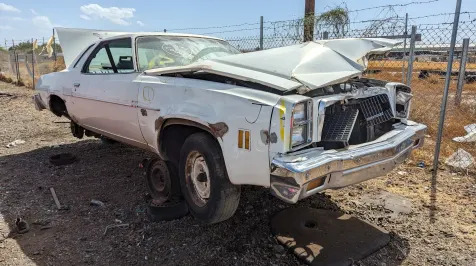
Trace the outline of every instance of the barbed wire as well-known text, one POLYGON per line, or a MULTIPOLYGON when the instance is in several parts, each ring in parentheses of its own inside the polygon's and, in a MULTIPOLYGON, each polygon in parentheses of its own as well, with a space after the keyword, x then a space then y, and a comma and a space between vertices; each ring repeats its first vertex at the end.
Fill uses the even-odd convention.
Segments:
MULTIPOLYGON (((370 10, 379 9, 391 8, 398 7, 404 7, 412 5, 428 4, 440 1, 441 0, 428 0, 426 1, 414 1, 402 4, 393 4, 377 6, 347 11, 348 13, 352 13, 370 10)), ((247 23, 233 24, 229 25, 213 26, 198 27, 178 28, 167 29, 167 31, 175 31, 196 30, 219 29, 228 28, 248 26, 259 25, 261 22, 245 22, 247 23)), ((265 21, 264 24, 269 23, 282 23, 300 20, 303 18, 294 19, 275 21, 265 21)), ((315 17, 319 17, 318 13, 315 17)))
POLYGON ((183 28, 169 29, 166 30, 170 31, 174 31, 191 30, 197 30, 212 29, 229 28, 234 27, 238 27, 252 25, 258 25, 261 23, 259 22, 255 23, 245 23, 230 25, 217 26, 199 27, 183 28))
POLYGON ((402 4, 394 4, 378 6, 365 8, 354 10, 349 10, 348 13, 351 13, 364 11, 376 9, 381 9, 399 7, 406 7, 411 5, 415 5, 432 3, 440 1, 441 0, 429 0, 427 1, 413 1, 408 3, 402 4))

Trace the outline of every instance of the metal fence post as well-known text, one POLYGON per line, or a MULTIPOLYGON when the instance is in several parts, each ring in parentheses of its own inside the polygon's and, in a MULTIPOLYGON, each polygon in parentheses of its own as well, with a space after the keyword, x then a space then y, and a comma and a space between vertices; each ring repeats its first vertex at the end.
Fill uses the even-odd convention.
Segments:
POLYGON ((20 54, 16 53, 16 64, 17 80, 17 85, 19 85, 21 81, 20 66, 19 59, 19 55, 20 54))
POLYGON ((408 13, 406 13, 405 21, 404 42, 403 52, 402 63, 402 83, 405 83, 405 69, 404 60, 406 53, 407 38, 408 32, 408 13))
POLYGON ((469 43, 470 39, 466 37, 463 41, 462 53, 459 70, 457 84, 457 89, 455 97, 455 103, 458 107, 459 106, 461 102, 462 92, 465 81, 466 71, 466 66, 468 57, 469 43))
POLYGON ((328 40, 329 38, 329 32, 328 31, 324 31, 323 34, 323 38, 324 40, 328 40))
POLYGON ((414 52, 415 47, 416 37, 417 26, 412 26, 412 30, 411 34, 410 45, 409 57, 408 61, 407 76, 406 85, 409 86, 411 86, 412 74, 413 70, 414 52))
POLYGON ((457 34, 461 7, 461 0, 457 0, 456 8, 453 25, 450 47, 449 55, 446 73, 445 80, 445 84, 441 107, 437 138, 436 142, 434 158, 433 165, 433 171, 432 186, 434 182, 436 185, 436 179, 438 168, 439 156, 440 152, 443 129, 445 119, 448 94, 451 78, 454 52, 457 34))
POLYGON ((35 44, 33 38, 32 41, 32 61, 31 59, 32 63, 32 87, 34 91, 35 88, 35 44))
POLYGON ((259 46, 260 50, 263 50, 263 39, 264 33, 263 16, 260 16, 260 42, 259 46))
POLYGON ((55 63, 55 68, 56 66, 57 57, 56 52, 56 44, 55 35, 55 31, 53 27, 53 52, 55 63))

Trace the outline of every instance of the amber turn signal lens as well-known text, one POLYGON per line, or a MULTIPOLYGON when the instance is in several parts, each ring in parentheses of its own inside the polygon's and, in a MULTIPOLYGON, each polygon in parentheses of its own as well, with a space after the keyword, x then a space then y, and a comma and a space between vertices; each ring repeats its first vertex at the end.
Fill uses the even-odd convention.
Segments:
POLYGON ((327 176, 324 176, 317 178, 309 182, 307 186, 306 191, 309 191, 321 186, 325 183, 326 177, 327 176))
POLYGON ((243 130, 239 130, 238 133, 238 148, 243 148, 243 132, 244 134, 243 130))
POLYGON ((250 150, 250 133, 249 131, 245 131, 245 149, 250 150))

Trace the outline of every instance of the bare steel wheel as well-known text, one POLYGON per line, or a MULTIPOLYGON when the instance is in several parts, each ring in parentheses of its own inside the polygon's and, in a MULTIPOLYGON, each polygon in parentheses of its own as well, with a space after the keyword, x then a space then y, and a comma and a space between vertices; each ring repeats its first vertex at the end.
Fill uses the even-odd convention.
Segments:
POLYGON ((204 157, 197 151, 193 151, 188 154, 186 164, 185 175, 190 177, 186 180, 190 180, 192 184, 187 184, 187 186, 193 186, 194 193, 192 198, 198 206, 204 206, 208 200, 210 196, 210 177, 208 167, 204 157))
POLYGON ((157 159, 152 159, 147 168, 146 177, 147 185, 155 204, 160 204, 172 200, 173 197, 178 195, 179 188, 178 185, 178 180, 174 180, 176 177, 170 169, 172 168, 164 161, 157 159))
POLYGON ((240 195, 240 186, 232 184, 228 177, 222 153, 217 140, 207 133, 197 133, 188 137, 183 144, 180 155, 179 174, 182 193, 188 204, 190 213, 196 218, 206 223, 215 223, 226 220, 232 216, 238 207, 240 195))

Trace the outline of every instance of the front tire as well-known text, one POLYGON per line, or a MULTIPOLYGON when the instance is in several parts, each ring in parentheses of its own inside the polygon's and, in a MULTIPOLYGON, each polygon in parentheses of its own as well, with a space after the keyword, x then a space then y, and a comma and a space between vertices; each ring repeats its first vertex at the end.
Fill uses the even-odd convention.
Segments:
POLYGON ((189 206, 190 213, 196 218, 208 224, 217 223, 225 220, 231 217, 235 212, 238 206, 240 197, 240 186, 234 185, 230 182, 227 174, 222 153, 218 144, 212 137, 205 133, 197 133, 188 137, 185 141, 180 154, 179 173, 182 192, 189 206))

